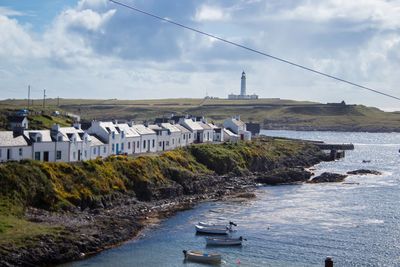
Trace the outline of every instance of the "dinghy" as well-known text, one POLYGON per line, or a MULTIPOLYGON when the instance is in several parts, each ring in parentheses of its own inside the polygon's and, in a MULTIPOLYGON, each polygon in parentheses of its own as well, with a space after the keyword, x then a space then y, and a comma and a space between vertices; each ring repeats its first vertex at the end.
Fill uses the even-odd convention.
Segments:
POLYGON ((206 242, 208 246, 229 246, 242 245, 242 241, 245 240, 241 235, 239 238, 223 237, 206 237, 206 242))
POLYGON ((227 224, 221 224, 209 222, 199 222, 198 224, 199 226, 212 227, 216 227, 220 228, 225 227, 237 226, 237 224, 236 224, 231 221, 227 224))
POLYGON ((195 225, 195 228, 198 233, 207 234, 220 234, 224 235, 228 234, 229 230, 229 228, 225 226, 219 227, 214 227, 210 226, 210 227, 198 225, 195 225))
POLYGON ((206 253, 199 251, 187 250, 189 251, 183 250, 185 260, 198 262, 207 263, 212 263, 216 264, 221 263, 222 258, 220 254, 214 253, 206 253))

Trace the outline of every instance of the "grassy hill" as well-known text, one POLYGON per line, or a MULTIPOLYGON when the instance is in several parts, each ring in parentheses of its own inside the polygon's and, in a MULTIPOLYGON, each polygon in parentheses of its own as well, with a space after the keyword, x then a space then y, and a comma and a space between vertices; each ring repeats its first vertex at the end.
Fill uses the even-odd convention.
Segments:
MULTIPOLYGON (((80 115, 83 120, 90 121, 94 119, 102 120, 117 119, 123 119, 141 121, 177 114, 184 114, 203 115, 216 122, 221 122, 228 117, 239 114, 244 121, 259 122, 267 129, 327 130, 346 131, 370 131, 374 132, 395 131, 400 132, 400 112, 385 112, 376 108, 357 105, 324 104, 305 101, 297 101, 278 99, 238 100, 214 99, 172 99, 150 100, 124 100, 110 99, 106 100, 86 99, 61 99, 57 107, 57 99, 48 99, 47 104, 47 109, 69 112, 80 115)), ((0 115, 2 110, 18 109, 26 104, 26 100, 6 100, 0 102, 0 115)), ((36 99, 33 103, 33 109, 41 109, 42 102, 36 99)))

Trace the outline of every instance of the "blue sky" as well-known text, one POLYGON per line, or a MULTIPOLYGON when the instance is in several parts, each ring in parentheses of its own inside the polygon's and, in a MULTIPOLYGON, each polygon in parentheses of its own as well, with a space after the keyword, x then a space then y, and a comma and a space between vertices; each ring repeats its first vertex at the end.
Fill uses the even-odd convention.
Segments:
MULTIPOLYGON (((206 92, 210 95, 220 97, 239 92, 241 71, 246 70, 249 93, 255 93, 266 98, 273 97, 324 102, 337 102, 344 100, 349 103, 357 103, 389 109, 400 109, 400 102, 370 93, 245 51, 127 10, 105 0, 51 0, 31 1, 0 0, 0 98, 25 98, 28 84, 32 87, 33 96, 39 98, 42 89, 46 89, 49 97, 141 99, 153 98, 204 97, 206 92)), ((226 0, 222 1, 200 0, 173 1, 169 0, 122 0, 120 1, 265 52, 392 94, 399 96, 400 74, 400 1, 369 0, 357 1, 333 0, 226 0)))

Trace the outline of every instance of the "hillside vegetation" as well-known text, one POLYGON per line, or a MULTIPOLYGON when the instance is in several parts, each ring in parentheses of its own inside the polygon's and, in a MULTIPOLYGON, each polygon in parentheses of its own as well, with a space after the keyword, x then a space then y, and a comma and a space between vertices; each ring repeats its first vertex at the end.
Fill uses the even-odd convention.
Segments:
MULTIPOLYGON (((174 114, 189 114, 206 117, 210 120, 219 123, 230 116, 240 115, 242 120, 261 123, 264 129, 318 130, 349 131, 369 131, 373 132, 400 131, 400 112, 385 112, 376 108, 357 105, 323 104, 313 102, 276 99, 242 100, 208 99, 172 99, 150 100, 119 100, 113 99, 105 100, 61 99, 58 107, 56 99, 48 99, 48 109, 56 109, 81 115, 82 119, 88 122, 94 119, 102 120, 121 119, 140 121, 151 120, 157 117, 165 117, 174 114)), ((6 100, 0 102, 0 115, 2 111, 1 107, 11 109, 17 109, 25 104, 26 100, 6 100)), ((33 109, 40 109, 41 101, 34 101, 33 109)))
POLYGON ((321 152, 316 148, 307 144, 285 140, 260 139, 256 141, 237 144, 204 145, 196 145, 167 152, 160 155, 148 155, 135 158, 122 156, 117 156, 76 163, 54 163, 33 161, 11 162, 0 164, 0 244, 10 242, 18 243, 25 238, 45 234, 56 234, 63 230, 54 226, 46 226, 25 220, 24 212, 27 207, 33 207, 53 211, 67 211, 71 209, 92 207, 101 201, 103 197, 116 194, 136 195, 137 199, 145 201, 164 197, 157 191, 166 188, 171 188, 178 183, 183 189, 183 194, 192 194, 196 192, 193 185, 204 177, 217 174, 221 175, 230 173, 241 176, 250 172, 266 171, 272 169, 279 164, 286 164, 295 158, 303 162, 310 154, 315 160, 321 152))

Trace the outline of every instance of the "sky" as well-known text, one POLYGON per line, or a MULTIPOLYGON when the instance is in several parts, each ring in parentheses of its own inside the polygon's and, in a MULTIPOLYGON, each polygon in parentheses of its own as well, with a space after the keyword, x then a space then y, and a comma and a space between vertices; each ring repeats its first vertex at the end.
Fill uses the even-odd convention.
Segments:
MULTIPOLYGON (((379 107, 388 110, 400 110, 400 101, 395 100, 335 81, 209 38, 132 11, 105 0, 0 0, 0 99, 27 97, 27 86, 31 86, 31 97, 42 98, 44 88, 48 97, 110 99, 201 98, 207 95, 223 98, 232 93, 239 94, 241 71, 246 71, 248 93, 254 93, 263 98, 276 98, 317 101, 322 103, 343 101, 379 107)), ((118 0, 124 3, 269 54, 400 97, 400 0, 394 0, 212 0, 118 0)))

